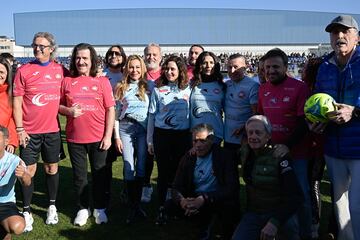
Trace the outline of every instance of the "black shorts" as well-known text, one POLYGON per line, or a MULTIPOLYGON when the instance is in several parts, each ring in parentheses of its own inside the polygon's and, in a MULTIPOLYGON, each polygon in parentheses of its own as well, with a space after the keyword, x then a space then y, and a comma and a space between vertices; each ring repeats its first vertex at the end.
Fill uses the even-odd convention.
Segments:
POLYGON ((61 139, 59 131, 54 133, 34 134, 30 134, 30 140, 26 148, 20 147, 20 158, 24 161, 26 165, 32 165, 36 163, 39 159, 39 155, 41 152, 41 156, 44 163, 55 163, 59 162, 59 158, 61 139))
POLYGON ((8 218, 12 216, 22 216, 22 214, 20 214, 18 209, 15 203, 13 202, 8 202, 6 203, 0 203, 0 222, 1 222, 7 218, 8 218))

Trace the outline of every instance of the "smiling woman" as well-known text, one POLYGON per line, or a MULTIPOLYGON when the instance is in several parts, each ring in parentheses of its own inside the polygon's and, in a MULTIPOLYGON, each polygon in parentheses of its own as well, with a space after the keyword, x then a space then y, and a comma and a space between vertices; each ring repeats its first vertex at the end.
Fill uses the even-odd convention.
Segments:
POLYGON ((190 147, 189 120, 189 105, 190 87, 188 86, 187 69, 185 63, 181 57, 173 55, 166 59, 162 66, 161 75, 158 81, 157 86, 152 92, 149 110, 149 118, 147 128, 147 141, 149 153, 156 156, 158 171, 158 185, 159 207, 156 224, 166 224, 166 215, 164 205, 168 189, 171 187, 180 159, 190 147))

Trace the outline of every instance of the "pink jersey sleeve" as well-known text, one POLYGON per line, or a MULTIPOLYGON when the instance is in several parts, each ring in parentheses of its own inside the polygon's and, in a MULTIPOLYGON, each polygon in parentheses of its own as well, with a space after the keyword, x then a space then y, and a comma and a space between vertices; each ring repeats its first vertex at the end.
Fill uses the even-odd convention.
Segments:
POLYGON ((23 79, 22 74, 22 68, 20 67, 16 72, 14 80, 13 89, 13 94, 15 97, 18 96, 23 96, 25 93, 25 88, 23 79))
POLYGON ((102 82, 103 89, 104 107, 107 108, 111 107, 115 105, 115 102, 111 85, 109 81, 106 77, 101 77, 102 79, 101 84, 102 82))

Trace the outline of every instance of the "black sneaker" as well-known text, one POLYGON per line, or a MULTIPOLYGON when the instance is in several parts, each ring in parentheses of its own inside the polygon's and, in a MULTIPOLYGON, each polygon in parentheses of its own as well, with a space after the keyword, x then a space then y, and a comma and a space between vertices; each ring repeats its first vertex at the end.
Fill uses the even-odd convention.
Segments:
POLYGON ((162 206, 161 206, 158 211, 158 216, 157 216, 155 224, 158 225, 163 225, 167 223, 167 216, 165 210, 166 209, 162 206))

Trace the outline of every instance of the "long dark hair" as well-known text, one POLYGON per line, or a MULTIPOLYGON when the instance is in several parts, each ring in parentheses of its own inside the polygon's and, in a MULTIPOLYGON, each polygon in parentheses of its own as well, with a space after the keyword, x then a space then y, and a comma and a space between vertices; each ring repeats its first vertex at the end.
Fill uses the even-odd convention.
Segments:
POLYGON ((79 73, 76 66, 76 55, 78 51, 88 49, 90 52, 91 63, 90 76, 92 77, 96 77, 97 75, 97 71, 98 59, 97 54, 93 46, 87 43, 79 43, 79 44, 75 46, 72 52, 70 66, 70 72, 72 76, 77 77, 79 76, 79 73))
POLYGON ((109 63, 108 60, 108 59, 113 48, 118 48, 120 51, 120 53, 122 57, 122 61, 120 65, 120 69, 122 73, 123 72, 123 68, 125 65, 127 58, 127 57, 123 48, 121 45, 117 44, 118 45, 112 45, 107 51, 105 55, 104 62, 107 67, 109 63))
POLYGON ((213 72, 209 78, 213 80, 213 81, 217 81, 222 87, 224 85, 223 81, 223 77, 220 70, 220 63, 218 58, 213 52, 203 51, 199 56, 196 61, 194 70, 193 71, 193 78, 192 87, 194 87, 198 85, 203 82, 202 65, 204 62, 206 56, 209 56, 213 58, 215 63, 213 72))
POLYGON ((9 63, 7 59, 3 57, 0 57, 0 64, 4 65, 7 71, 7 74, 6 79, 4 83, 8 85, 7 94, 8 94, 8 98, 10 106, 12 106, 13 87, 12 72, 12 68, 11 68, 9 63))
POLYGON ((166 77, 165 73, 168 63, 172 61, 176 63, 177 66, 179 71, 179 75, 177 81, 178 88, 182 90, 186 88, 188 80, 187 71, 186 65, 183 59, 183 58, 180 57, 175 55, 172 55, 168 57, 162 65, 161 71, 161 75, 157 82, 157 87, 162 87, 160 86, 168 85, 169 82, 167 78, 166 77))

